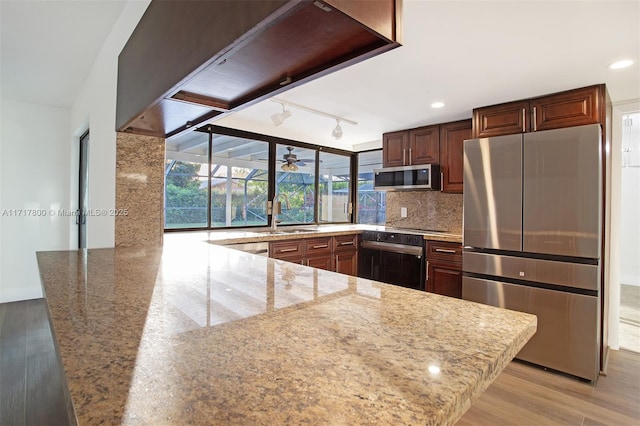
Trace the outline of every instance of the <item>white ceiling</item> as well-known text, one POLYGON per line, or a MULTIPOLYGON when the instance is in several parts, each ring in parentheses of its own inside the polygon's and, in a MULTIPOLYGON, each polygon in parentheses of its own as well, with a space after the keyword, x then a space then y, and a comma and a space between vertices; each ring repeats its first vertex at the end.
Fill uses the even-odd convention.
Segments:
POLYGON ((0 66, 1 96, 5 98, 27 102, 68 108, 72 106, 106 38, 124 8, 125 1, 108 0, 60 1, 0 0, 0 66))
MULTIPOLYGON (((293 114, 282 126, 274 127, 270 115, 281 110, 280 105, 266 100, 215 122, 221 125, 322 145, 349 149, 358 144, 378 145, 383 132, 471 117, 471 108, 546 94, 593 84, 606 83, 614 102, 640 98, 640 1, 450 1, 404 0, 404 42, 400 48, 283 93, 279 98, 358 122, 356 127, 343 122, 344 137, 338 142, 330 137, 336 121, 291 108, 293 114), (616 71, 608 69, 608 64, 623 58, 635 60, 631 67, 616 71), (437 111, 429 106, 437 100, 447 105, 437 111)), ((123 8, 125 1, 21 1, 0 0, 2 97, 64 107, 71 107, 101 46, 123 8)))

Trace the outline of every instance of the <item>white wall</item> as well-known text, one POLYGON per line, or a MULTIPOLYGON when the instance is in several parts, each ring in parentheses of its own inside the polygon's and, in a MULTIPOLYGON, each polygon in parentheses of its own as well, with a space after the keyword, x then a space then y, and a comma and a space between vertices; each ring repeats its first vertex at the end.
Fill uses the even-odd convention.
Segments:
MULTIPOLYGON (((620 221, 620 283, 640 286, 640 170, 640 162, 638 162, 640 145, 640 114, 634 114, 631 138, 633 142, 633 161, 629 163, 635 167, 623 167, 621 171, 621 198, 620 221)), ((639 106, 636 111, 640 111, 639 106)))
POLYGON ((70 209, 70 196, 67 185, 70 179, 69 126, 69 111, 65 109, 12 101, 3 99, 0 120, 0 210, 0 224, 2 244, 0 251, 0 302, 5 302, 42 297, 41 288, 35 253, 40 250, 50 250, 69 249, 69 231, 76 218, 58 214, 59 209, 70 209))
MULTIPOLYGON (((117 57, 151 0, 133 0, 128 2, 106 41, 72 108, 68 109, 19 102, 2 99, 0 113, 0 303, 41 297, 42 293, 35 255, 35 251, 76 249, 77 245, 77 230, 74 217, 57 215, 59 208, 73 211, 77 208, 78 162, 78 139, 83 132, 90 128, 89 167, 89 209, 110 209, 115 207, 115 112, 117 77, 117 57), (7 216, 13 209, 44 209, 45 216, 7 216)), ((87 226, 88 247, 109 247, 114 245, 115 217, 89 217, 87 226)))
POLYGON ((623 217, 637 217, 637 211, 622 211, 628 207, 628 202, 623 203, 622 199, 628 197, 628 186, 622 184, 622 157, 621 153, 622 147, 622 117, 624 113, 640 110, 640 99, 621 102, 613 106, 611 126, 612 130, 611 153, 611 182, 610 191, 611 213, 609 250, 609 268, 608 285, 609 289, 608 300, 609 309, 608 324, 608 343, 610 348, 615 350, 619 349, 620 290, 620 286, 622 270, 622 263, 630 260, 636 264, 640 252, 632 250, 622 253, 629 248, 623 246, 622 242, 629 230, 623 223, 623 217))
MULTIPOLYGON (((88 206, 90 210, 103 209, 113 209, 115 205, 115 175, 116 143, 115 120, 117 81, 117 62, 118 56, 151 0, 129 1, 102 48, 84 85, 71 110, 71 121, 70 128, 75 140, 72 149, 73 156, 72 161, 74 171, 78 168, 77 140, 88 128, 90 132, 89 153, 89 180, 88 187, 89 193, 88 206)), ((114 247, 115 221, 114 216, 89 216, 87 220, 87 248, 114 247)), ((69 190, 77 192, 77 175, 74 173, 69 190)), ((74 228, 72 238, 78 238, 74 228)), ((78 200, 74 199, 75 206, 78 200)))

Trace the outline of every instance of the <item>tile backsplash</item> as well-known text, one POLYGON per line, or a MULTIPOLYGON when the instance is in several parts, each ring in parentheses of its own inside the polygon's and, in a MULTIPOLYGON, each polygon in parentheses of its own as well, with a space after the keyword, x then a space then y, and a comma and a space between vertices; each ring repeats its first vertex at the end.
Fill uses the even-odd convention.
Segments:
POLYGON ((437 191, 391 191, 386 194, 386 225, 401 228, 428 230, 445 231, 460 234, 462 233, 462 213, 463 195, 444 193, 437 191), (401 207, 407 208, 407 217, 401 217, 401 207))

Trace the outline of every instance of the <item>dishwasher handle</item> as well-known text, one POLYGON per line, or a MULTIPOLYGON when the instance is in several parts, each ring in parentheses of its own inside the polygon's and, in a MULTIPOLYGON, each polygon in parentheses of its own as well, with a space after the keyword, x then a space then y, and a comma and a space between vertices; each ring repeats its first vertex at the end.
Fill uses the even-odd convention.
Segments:
POLYGON ((413 246, 402 244, 388 243, 376 241, 361 241, 361 248, 368 249, 397 253, 412 255, 419 257, 423 257, 423 248, 418 246, 413 246))

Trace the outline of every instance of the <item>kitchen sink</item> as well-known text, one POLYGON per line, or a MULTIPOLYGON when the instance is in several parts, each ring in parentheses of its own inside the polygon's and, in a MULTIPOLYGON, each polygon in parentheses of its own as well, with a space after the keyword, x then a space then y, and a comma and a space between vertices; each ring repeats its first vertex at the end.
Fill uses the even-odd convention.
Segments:
POLYGON ((309 233, 316 232, 316 230, 308 229, 279 229, 275 231, 271 230, 261 231, 258 232, 262 233, 269 234, 271 235, 286 234, 292 234, 309 233))

